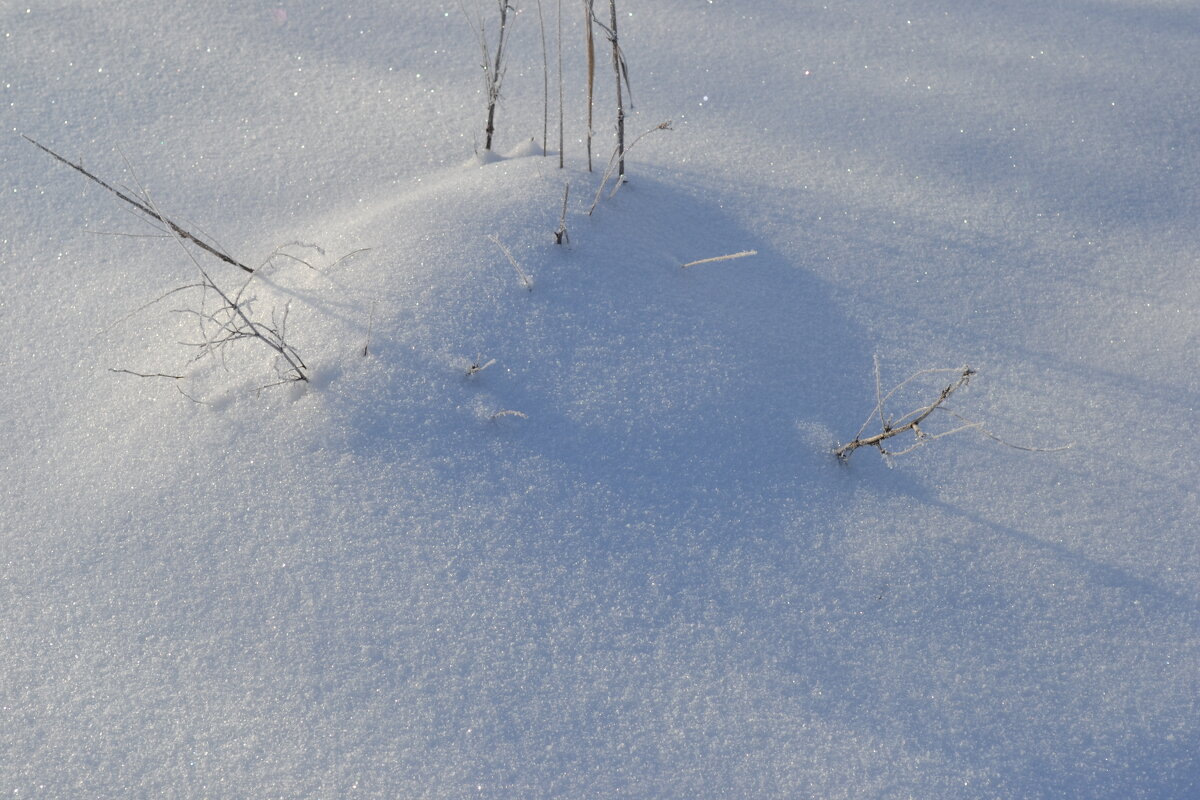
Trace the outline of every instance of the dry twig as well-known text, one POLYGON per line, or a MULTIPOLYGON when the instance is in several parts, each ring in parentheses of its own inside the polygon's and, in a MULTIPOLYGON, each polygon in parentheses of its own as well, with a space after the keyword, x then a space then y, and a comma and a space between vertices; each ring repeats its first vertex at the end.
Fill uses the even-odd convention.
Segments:
POLYGON ((973 430, 1007 447, 1028 452, 1056 452, 1068 449, 1074 444, 1048 448, 1014 444, 983 427, 981 423, 971 420, 947 407, 946 403, 955 392, 967 385, 978 372, 967 366, 955 369, 925 369, 914 373, 884 394, 882 390, 879 359, 874 360, 874 371, 876 402, 874 408, 851 442, 837 447, 833 453, 844 462, 859 447, 874 447, 886 458, 909 453, 931 441, 965 431, 973 430), (956 376, 929 402, 893 420, 886 412, 886 404, 908 385, 920 378, 939 374, 952 374, 956 376), (938 410, 959 421, 956 426, 933 434, 920 427, 938 410), (889 450, 886 443, 895 437, 910 432, 914 435, 913 443, 899 450, 889 450), (877 418, 880 431, 870 435, 864 435, 871 424, 877 418))
POLYGON ((26 135, 22 134, 23 138, 64 164, 79 172, 111 193, 119 199, 148 218, 163 224, 177 239, 189 241, 224 262, 237 267, 248 273, 254 273, 254 269, 231 257, 220 248, 200 238, 157 211, 150 202, 143 191, 141 199, 133 197, 112 186, 83 167, 81 163, 72 162, 49 148, 26 135))

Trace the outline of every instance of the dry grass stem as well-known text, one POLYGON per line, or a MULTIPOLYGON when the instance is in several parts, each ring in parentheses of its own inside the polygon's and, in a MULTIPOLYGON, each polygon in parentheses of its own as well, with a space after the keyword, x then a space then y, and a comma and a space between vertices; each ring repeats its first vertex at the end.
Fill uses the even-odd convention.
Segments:
POLYGON ((525 287, 528 291, 532 291, 533 287, 533 282, 520 265, 509 249, 502 243, 496 235, 489 235, 489 239, 501 250, 520 277, 525 287))
POLYGON ((22 134, 25 139, 57 160, 82 174, 149 219, 157 221, 166 227, 170 233, 179 239, 188 241, 222 261, 239 268, 248 273, 254 273, 254 269, 231 257, 222 249, 192 233, 157 211, 142 191, 140 199, 133 197, 109 184, 83 167, 81 163, 72 162, 56 152, 26 135, 22 134))
MULTIPOLYGON (((619 155, 623 158, 624 154, 631 152, 636 145, 644 138, 651 133, 662 130, 672 130, 672 121, 668 120, 658 124, 639 135, 623 152, 615 150, 609 161, 593 201, 588 211, 588 215, 591 215, 598 204, 606 185, 614 170, 619 155)), ((613 197, 625 181, 623 175, 614 185, 609 197, 613 197)))
POLYGON ((593 171, 592 137, 593 131, 595 56, 594 29, 594 0, 582 0, 585 14, 585 24, 584 28, 587 60, 586 80, 587 96, 587 113, 586 142, 588 165, 588 172, 593 171))
POLYGON ((757 250, 748 250, 735 253, 713 257, 692 261, 681 265, 682 269, 702 264, 732 260, 757 255, 757 250))
POLYGON ((566 226, 565 221, 568 205, 569 191, 570 185, 568 181, 565 185, 559 224, 558 228, 554 233, 555 239, 555 243, 561 245, 569 243, 569 237, 566 226))

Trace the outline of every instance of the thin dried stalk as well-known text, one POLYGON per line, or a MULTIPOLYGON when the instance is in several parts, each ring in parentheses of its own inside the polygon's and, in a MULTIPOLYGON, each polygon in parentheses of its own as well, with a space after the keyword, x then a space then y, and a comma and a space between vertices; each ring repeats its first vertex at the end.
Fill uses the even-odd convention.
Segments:
POLYGON ((585 35, 587 59, 587 114, 586 141, 588 161, 588 172, 593 171, 592 148, 594 97, 595 53, 593 26, 594 20, 594 0, 583 0, 585 15, 585 35))
POLYGON ((92 181, 96 183, 145 216, 162 224, 175 236, 182 240, 187 240, 222 261, 239 268, 248 273, 254 273, 254 269, 234 259, 221 249, 195 235, 160 213, 149 203, 143 191, 141 199, 134 198, 114 187, 87 170, 79 163, 72 162, 51 149, 23 134, 23 138, 64 164, 79 172, 92 181))
POLYGON ((537 8, 543 63, 543 88, 544 100, 542 152, 543 157, 548 154, 548 134, 549 100, 548 57, 544 19, 541 0, 537 0, 536 4, 537 8))
POLYGON ((526 289, 531 292, 533 288, 533 282, 520 265, 507 246, 502 243, 496 235, 489 235, 489 239, 501 250, 520 277, 526 289))
MULTIPOLYGON (((620 150, 615 149, 609 161, 591 206, 588 211, 588 215, 591 215, 598 204, 604 189, 614 169, 620 150)), ((646 136, 656 131, 663 130, 672 130, 672 121, 665 121, 640 134, 623 153, 631 152, 636 145, 646 136)), ((617 180, 610 194, 610 198, 616 194, 623 182, 617 180)))
POLYGON ((558 229, 554 232, 555 239, 555 243, 560 245, 569 243, 569 237, 566 226, 565 221, 568 205, 569 189, 570 185, 568 181, 565 185, 559 224, 558 229))
POLYGON ((557 61, 558 97, 559 110, 558 123, 558 145, 559 169, 564 168, 564 98, 563 75, 562 42, 562 0, 557 0, 557 15, 556 20, 557 30, 556 39, 557 61))
POLYGON ((616 113, 617 151, 619 155, 617 183, 625 181, 625 112, 622 91, 622 80, 623 60, 618 41, 616 0, 610 0, 611 28, 609 32, 616 85, 616 113))

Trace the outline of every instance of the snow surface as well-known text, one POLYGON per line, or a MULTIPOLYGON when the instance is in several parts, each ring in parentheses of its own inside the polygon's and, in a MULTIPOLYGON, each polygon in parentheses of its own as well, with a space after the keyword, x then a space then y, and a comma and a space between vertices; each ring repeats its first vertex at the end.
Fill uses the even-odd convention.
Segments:
MULTIPOLYGON (((629 154, 630 183, 587 215, 600 175, 585 171, 580 13, 566 3, 567 169, 541 155, 542 67, 535 3, 519 3, 498 122, 498 158, 477 158, 485 115, 476 44, 458 2, 280 3, 32 0, 0 6, 0 172, 0 342, 0 794, 17 797, 762 798, 1184 798, 1200 796, 1200 583, 1196 278, 1200 260, 1200 10, 1184 0, 803 1, 621 0, 621 32, 636 102, 630 136, 671 119, 629 154), (108 195, 19 136, 27 134, 115 182, 143 187, 160 207, 262 269, 248 289, 263 315, 289 304, 288 335, 312 369, 310 385, 273 387, 273 361, 252 349, 192 364, 185 293, 143 306, 197 276, 177 243, 101 233, 151 233, 108 195), (830 454, 872 411, 875 355, 888 385, 921 368, 971 366, 981 372, 954 407, 1013 443, 1072 449, 1031 454, 964 432, 886 464, 869 448, 840 465, 830 454), (570 181, 569 248, 553 244, 565 182, 570 181), (141 379, 112 371, 187 372, 187 381, 141 379), (681 269, 684 262, 752 249, 758 255, 681 269), (535 285, 529 292, 491 236, 507 247, 535 285)), ((610 72, 598 80, 596 165, 612 151, 610 72)), ((236 287, 243 276, 196 251, 218 281, 236 287)))

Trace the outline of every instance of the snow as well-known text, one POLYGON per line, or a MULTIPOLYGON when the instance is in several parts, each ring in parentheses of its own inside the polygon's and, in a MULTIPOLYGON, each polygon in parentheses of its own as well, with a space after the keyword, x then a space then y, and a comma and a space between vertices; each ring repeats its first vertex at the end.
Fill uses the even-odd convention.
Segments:
MULTIPOLYGON (((628 154, 629 182, 587 214, 612 149, 610 72, 597 76, 596 172, 586 172, 581 27, 576 3, 565 8, 566 168, 541 153, 542 67, 535 3, 518 4, 494 153, 480 153, 485 110, 475 39, 457 1, 257 4, 33 1, 0 9, 1 212, 0 375, 0 791, 11 796, 1181 798, 1200 793, 1200 576, 1195 274, 1200 247, 1195 89, 1200 18, 1190 3, 1063 0, 1054 3, 622 1, 620 30, 636 105, 626 125, 631 138, 669 119, 628 154), (98 187, 24 141, 24 133, 113 182, 143 189, 163 211, 260 269, 246 289, 258 314, 282 313, 311 380, 279 387, 272 356, 253 344, 193 363, 194 294, 162 295, 196 280, 196 266, 175 242, 102 233, 153 233, 98 187), (1066 451, 1029 453, 965 431, 886 462, 866 447, 841 464, 830 453, 872 413, 876 356, 885 390, 920 369, 971 366, 980 372, 952 406, 1011 443, 1066 451), (567 182, 569 246, 553 243, 567 182), (139 378, 112 370, 186 374, 186 380, 139 378), (753 249, 754 256, 680 266, 753 249), (529 292, 498 241, 532 280, 529 292)), ((195 249, 195 259, 225 287, 248 277, 195 249)), ((897 417, 941 388, 935 377, 889 407, 897 417)))

